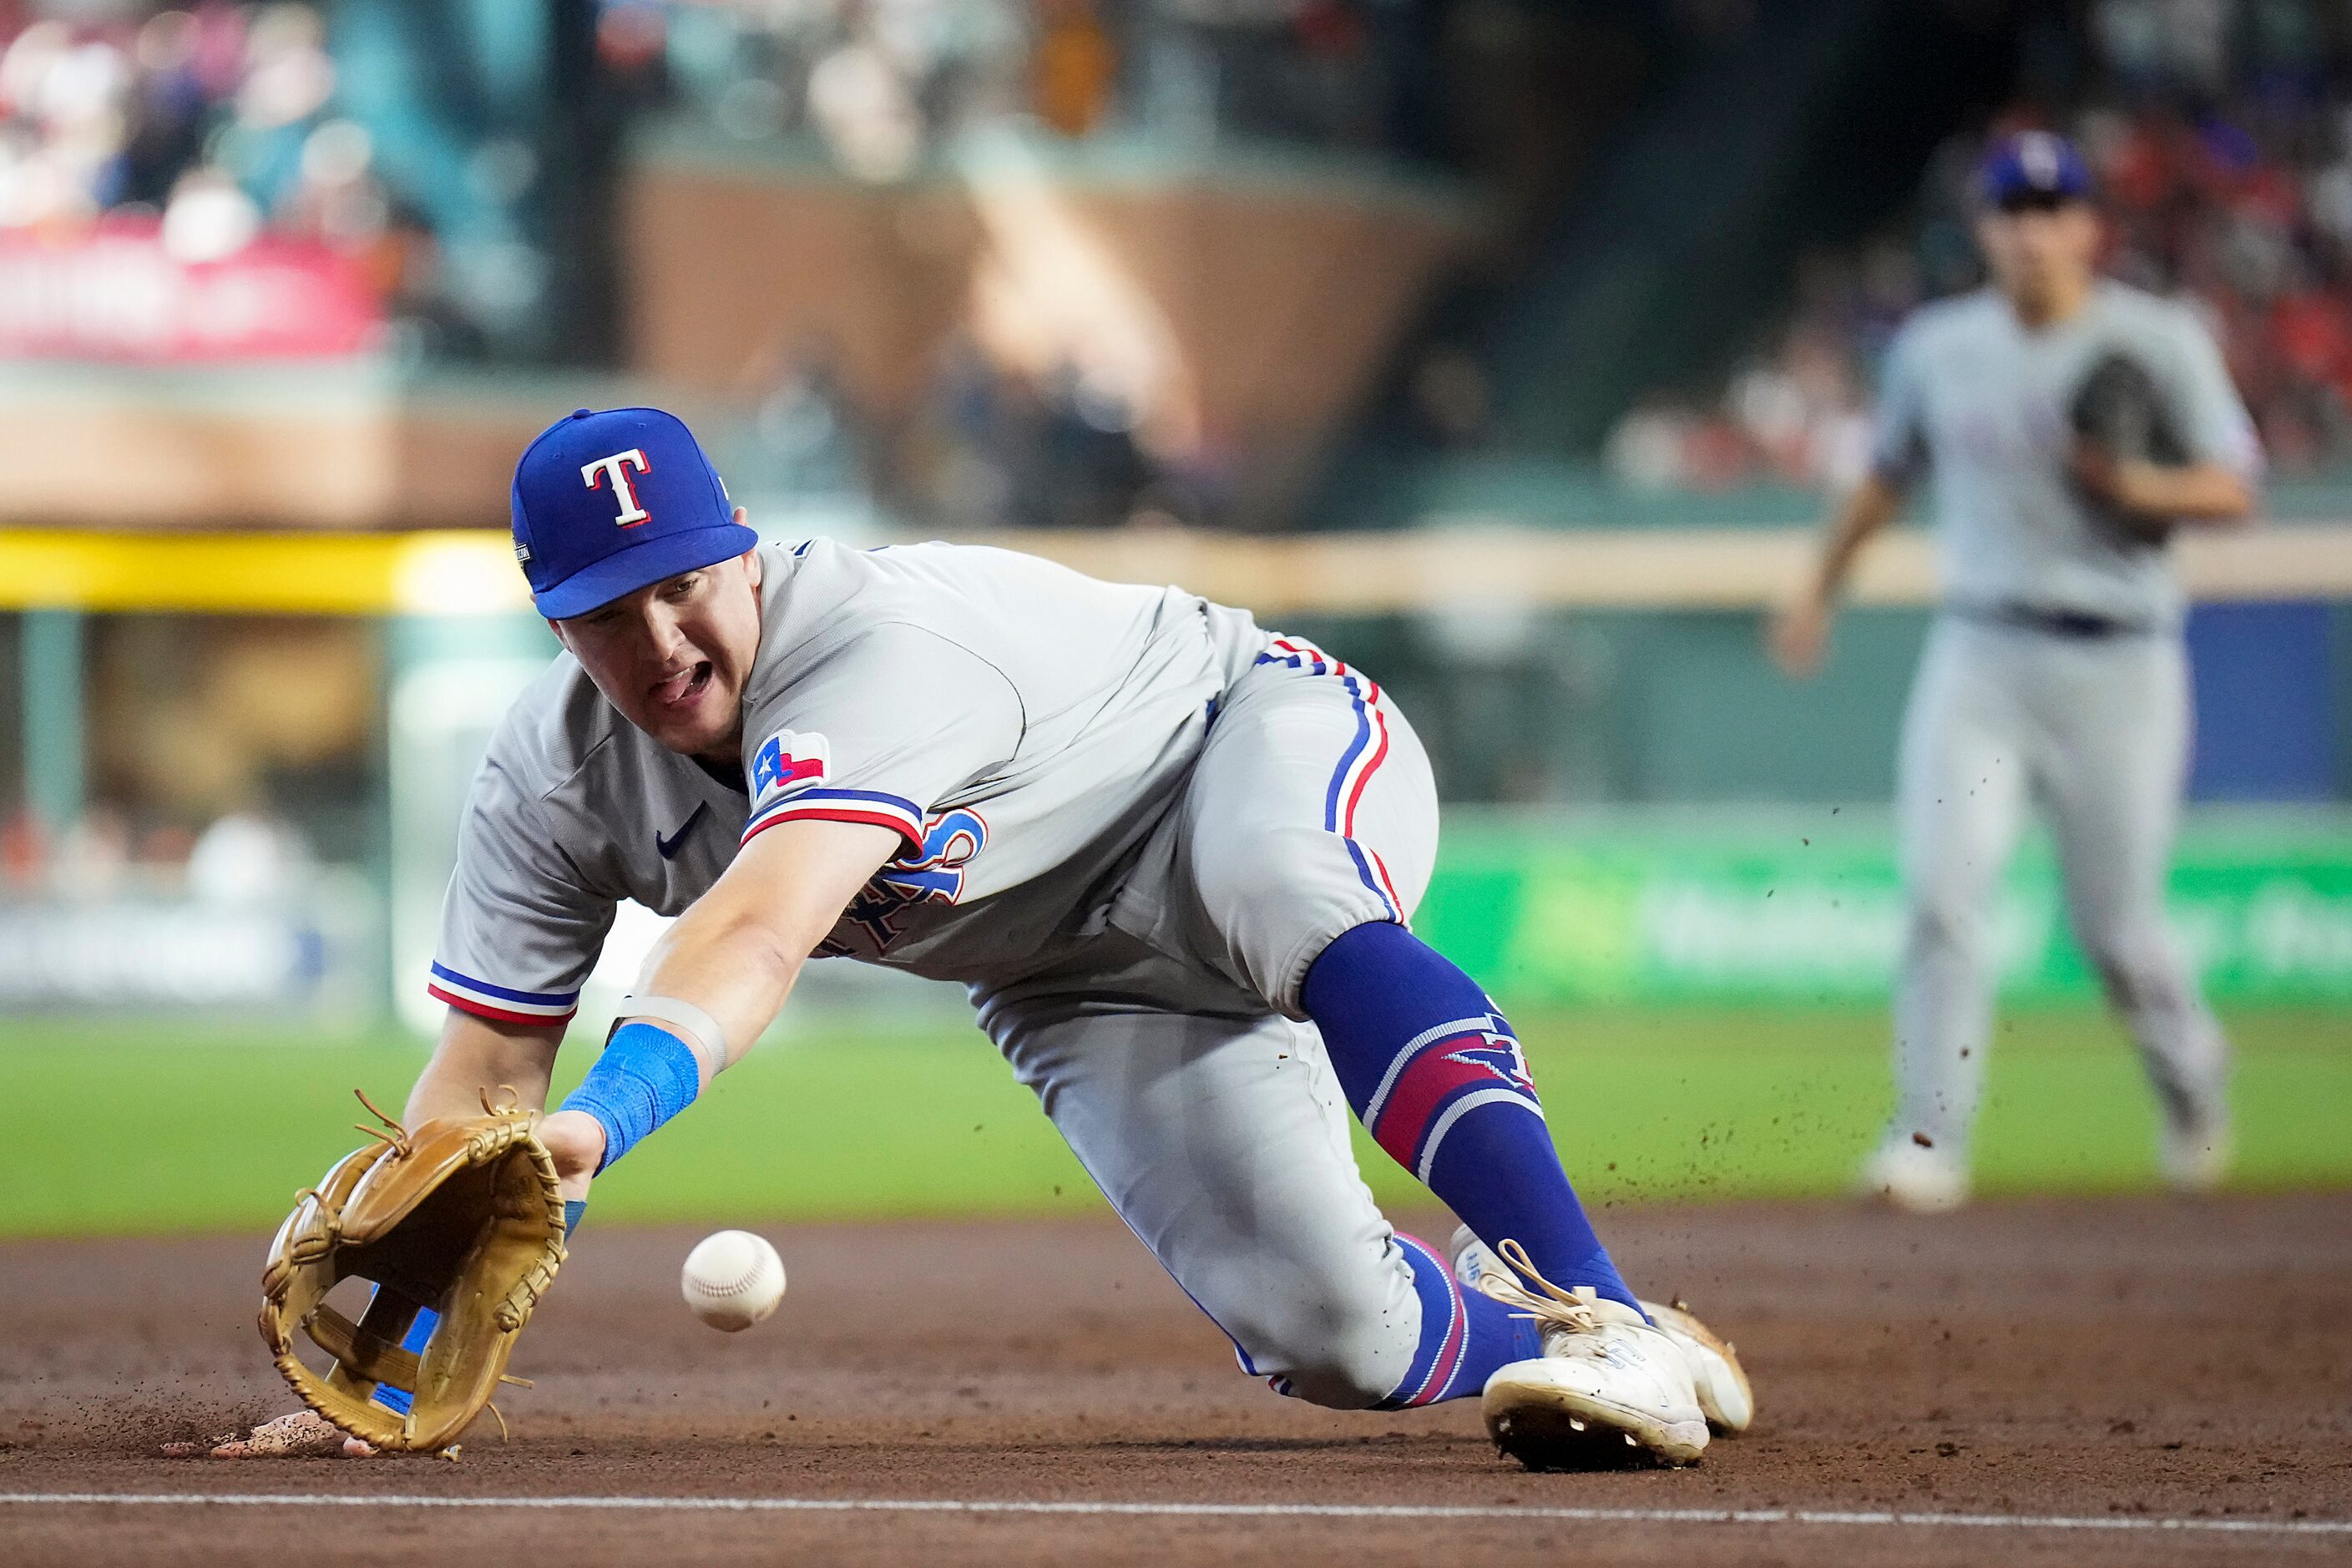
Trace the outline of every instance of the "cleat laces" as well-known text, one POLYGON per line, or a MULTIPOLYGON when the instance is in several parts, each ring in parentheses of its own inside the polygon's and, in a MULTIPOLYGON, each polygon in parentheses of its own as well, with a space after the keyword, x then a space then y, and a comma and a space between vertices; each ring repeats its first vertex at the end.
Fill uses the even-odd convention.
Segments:
POLYGON ((1547 1343, 1548 1353, 1570 1353, 1608 1357, 1601 1344, 1591 1337, 1612 1321, 1638 1321, 1633 1313, 1615 1302, 1602 1302, 1593 1286, 1560 1287, 1542 1276, 1520 1243, 1506 1238, 1496 1249, 1512 1270, 1537 1287, 1540 1294, 1497 1270, 1482 1270, 1475 1287, 1490 1298, 1516 1310, 1511 1316, 1535 1321, 1549 1336, 1554 1331, 1573 1337, 1571 1347, 1555 1351, 1547 1343))

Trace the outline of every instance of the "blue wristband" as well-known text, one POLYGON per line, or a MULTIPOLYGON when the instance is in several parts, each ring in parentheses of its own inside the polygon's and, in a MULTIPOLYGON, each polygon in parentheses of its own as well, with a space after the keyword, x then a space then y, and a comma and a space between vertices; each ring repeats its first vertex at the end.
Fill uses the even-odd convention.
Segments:
MULTIPOLYGON (((432 1308, 419 1308, 410 1328, 401 1342, 401 1349, 421 1355, 439 1321, 439 1316, 432 1308)), ((372 1396, 373 1402, 400 1414, 407 1414, 413 1407, 413 1394, 380 1384, 372 1396)), ((564 1206, 567 1240, 577 1228, 585 1209, 584 1198, 565 1201, 564 1206)))
MULTIPOLYGON (((400 1348, 421 1356, 440 1318, 432 1308, 419 1307, 407 1332, 402 1338, 400 1348)), ((414 1395, 409 1392, 380 1384, 372 1395, 373 1402, 400 1414, 408 1414, 412 1408, 414 1395)))
POLYGON ((562 1100, 561 1110, 583 1111, 594 1117, 604 1129, 606 1142, 599 1173, 619 1159, 639 1142, 691 1103, 699 1092, 699 1066, 691 1049, 677 1036, 649 1023, 631 1022, 614 1032, 583 1083, 562 1100))

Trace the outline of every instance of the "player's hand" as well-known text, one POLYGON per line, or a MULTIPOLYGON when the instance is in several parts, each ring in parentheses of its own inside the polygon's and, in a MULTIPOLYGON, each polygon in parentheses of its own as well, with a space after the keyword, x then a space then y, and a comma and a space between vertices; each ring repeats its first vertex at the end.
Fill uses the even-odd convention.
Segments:
POLYGON ((585 1111, 559 1110, 546 1114, 538 1123, 537 1135, 554 1160, 561 1193, 566 1201, 583 1201, 605 1152, 606 1139, 603 1124, 585 1111))
POLYGON ((2167 470, 2146 461, 2119 459, 2095 442, 2078 438, 2070 454, 2070 470, 2076 485, 2095 502, 2127 519, 2136 526, 2158 518, 2167 510, 2170 494, 2167 470))
POLYGON ((1809 582, 1787 597, 1774 612, 1766 629, 1767 648, 1773 661, 1791 679, 1811 678, 1821 668, 1834 612, 1831 604, 1815 584, 1809 582))
POLYGON ((336 1456, 361 1458, 375 1455, 376 1449, 363 1440, 351 1436, 307 1408, 259 1425, 242 1437, 232 1435, 212 1443, 175 1443, 163 1446, 166 1457, 185 1458, 201 1454, 216 1458, 336 1456))
POLYGON ((2077 437, 2069 451, 2069 468, 2074 482, 2092 500, 2120 510, 2129 510, 2126 494, 2126 466, 2096 442, 2077 437))

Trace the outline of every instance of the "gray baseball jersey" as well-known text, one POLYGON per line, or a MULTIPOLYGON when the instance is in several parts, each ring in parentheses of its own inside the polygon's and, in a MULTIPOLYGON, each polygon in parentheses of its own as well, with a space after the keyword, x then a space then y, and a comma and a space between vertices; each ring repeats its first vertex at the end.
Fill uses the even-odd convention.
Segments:
POLYGON ((1990 289, 1924 308, 1902 329, 1888 354, 1882 379, 1874 454, 1875 470, 1898 485, 1930 471, 1948 601, 1986 607, 2007 605, 2095 616, 2155 627, 2178 624, 2183 602, 2164 550, 2125 536, 2098 519, 2069 480, 2070 405, 2092 364, 2110 352, 2125 352, 2147 370, 2166 397, 2193 460, 2221 462, 2252 476, 2261 464, 2252 426, 2209 333, 2187 307, 2104 279, 2076 316, 2040 331, 2025 330, 2003 297, 1990 289))
POLYGON ((431 988, 446 1002, 491 1016, 546 1022, 570 1016, 621 899, 676 915, 714 883, 744 841, 783 822, 811 818, 876 823, 900 834, 905 847, 845 913, 822 952, 901 966, 938 979, 994 978, 1019 969, 1105 904, 1091 885, 1127 858, 1163 813, 1204 734, 1210 703, 1265 639, 1246 616, 1175 590, 1110 585, 1014 552, 933 543, 864 552, 818 540, 792 550, 763 549, 762 637, 746 688, 742 779, 726 778, 656 743, 620 717, 567 654, 521 695, 489 748, 465 814, 431 988))
POLYGON ((1411 727, 1369 679, 1318 649, 1181 592, 1110 586, 1012 552, 934 544, 861 553, 823 542, 763 554, 762 637, 748 685, 741 790, 635 731, 565 656, 519 700, 484 762, 465 818, 433 991, 462 1010, 535 1023, 567 1017, 621 897, 676 913, 718 879, 744 839, 796 818, 866 821, 892 827, 905 847, 849 905, 823 950, 968 982, 983 1026, 1134 1231, 1233 1340, 1244 1368, 1326 1405, 1369 1406, 1394 1389, 1419 1344, 1422 1310, 1412 1268, 1354 1166, 1344 1097, 1297 997, 1307 967, 1333 938, 1364 921, 1408 919, 1432 872, 1438 814, 1428 761, 1411 727))

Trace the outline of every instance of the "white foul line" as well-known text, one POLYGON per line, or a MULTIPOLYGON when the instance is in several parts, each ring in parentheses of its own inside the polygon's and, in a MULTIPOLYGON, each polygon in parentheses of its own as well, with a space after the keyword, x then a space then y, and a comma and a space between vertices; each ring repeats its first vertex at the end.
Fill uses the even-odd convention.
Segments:
POLYGON ((2256 1535, 2352 1536, 2352 1520, 2281 1520, 2128 1516, 2044 1516, 1977 1513, 1781 1509, 1656 1509, 1484 1505, 1265 1503, 620 1496, 458 1496, 423 1494, 0 1492, 0 1505, 184 1505, 240 1507, 365 1507, 745 1512, 845 1512, 1374 1520, 1513 1520, 1636 1523, 1772 1524, 2123 1531, 2182 1531, 2256 1535))

